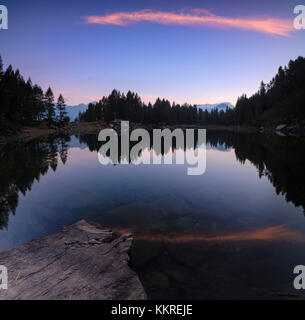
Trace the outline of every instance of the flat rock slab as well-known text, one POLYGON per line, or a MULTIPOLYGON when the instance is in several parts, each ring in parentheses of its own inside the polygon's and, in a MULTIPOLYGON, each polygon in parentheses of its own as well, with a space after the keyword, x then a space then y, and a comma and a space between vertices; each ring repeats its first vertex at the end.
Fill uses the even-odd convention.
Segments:
POLYGON ((0 290, 0 299, 54 299, 58 300, 75 299, 114 300, 123 299, 145 299, 145 292, 136 273, 128 267, 129 253, 133 240, 131 235, 118 236, 111 231, 103 229, 97 224, 82 220, 62 230, 62 232, 54 235, 38 238, 9 251, 0 251, 0 265, 7 266, 9 282, 7 290, 0 290))

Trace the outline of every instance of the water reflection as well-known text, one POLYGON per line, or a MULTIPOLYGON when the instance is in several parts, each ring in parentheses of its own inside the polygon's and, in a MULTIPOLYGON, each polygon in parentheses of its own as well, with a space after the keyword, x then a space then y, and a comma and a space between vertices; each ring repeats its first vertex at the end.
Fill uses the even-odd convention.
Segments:
MULTIPOLYGON (((304 169, 305 157, 305 142, 303 138, 269 136, 254 134, 235 133, 231 132, 209 131, 207 135, 207 149, 216 149, 220 151, 229 151, 234 149, 237 160, 243 164, 248 160, 257 168, 259 177, 266 176, 275 188, 277 194, 284 194, 287 202, 292 202, 296 206, 301 206, 305 211, 305 173, 304 169)), ((56 170, 59 159, 64 165, 67 161, 68 149, 74 146, 85 148, 86 145, 91 152, 97 152, 101 145, 94 134, 74 136, 72 142, 70 136, 52 136, 39 140, 35 140, 25 144, 20 142, 6 145, 0 149, 0 173, 1 177, 0 188, 0 229, 7 228, 8 224, 8 217, 10 212, 14 214, 18 205, 18 193, 20 192, 24 195, 30 190, 35 181, 39 182, 40 176, 46 174, 49 169, 56 170)), ((154 151, 158 155, 176 151, 174 139, 171 151, 163 145, 161 150, 154 151)), ((185 145, 184 151, 197 147, 197 141, 195 135, 195 145, 185 145)), ((128 155, 121 155, 121 147, 119 143, 120 161, 126 161, 128 155)), ((130 149, 136 144, 130 143, 130 149)))
POLYGON ((55 136, 33 141, 28 143, 16 142, 6 145, 0 149, 0 174, 1 178, 0 185, 0 229, 7 228, 8 224, 9 213, 15 214, 16 209, 18 205, 19 192, 24 195, 30 190, 35 181, 39 182, 40 176, 46 174, 50 168, 55 172, 60 158, 64 165, 67 160, 68 143, 71 137, 65 136, 55 136))
MULTIPOLYGON (((301 137, 281 137, 274 135, 267 136, 261 134, 237 133, 225 131, 207 131, 207 150, 209 148, 227 152, 234 149, 238 161, 243 164, 248 160, 257 168, 259 177, 266 176, 275 188, 277 194, 284 194, 287 202, 293 202, 295 206, 302 206, 305 213, 305 173, 304 169, 305 159, 305 139, 301 137)), ((81 142, 87 144, 90 151, 98 151, 101 144, 97 141, 96 136, 92 135, 77 136, 81 142)), ((164 149, 164 144, 161 151, 153 150, 159 155, 163 155, 171 152, 170 148, 164 149)), ((185 145, 184 151, 197 147, 197 138, 195 135, 195 145, 185 145)), ((125 161, 128 156, 124 155, 119 161, 125 161)), ((176 149, 174 139, 172 147, 174 153, 176 149)), ((119 144, 119 156, 121 153, 121 149, 119 144)), ((135 143, 129 145, 131 149, 135 143)))
MULTIPOLYGON (((132 165, 102 166, 98 161, 97 152, 101 146, 96 135, 66 136, 55 136, 32 141, 26 144, 20 143, 9 144, 0 149, 0 229, 0 249, 7 249, 36 237, 57 232, 64 226, 81 219, 93 220, 122 233, 133 233, 135 240, 132 256, 132 265, 138 273, 149 297, 158 299, 249 298, 268 298, 285 297, 292 292, 302 298, 299 292, 294 292, 292 286, 293 266, 304 263, 303 255, 305 248, 305 222, 302 215, 305 205, 304 174, 305 142, 303 138, 284 137, 229 132, 207 131, 207 171, 203 176, 187 177, 184 166, 136 166, 132 165)), ((163 149, 158 152, 163 155, 169 152, 186 152, 197 145, 196 141, 193 146, 185 146, 184 150, 163 149)))

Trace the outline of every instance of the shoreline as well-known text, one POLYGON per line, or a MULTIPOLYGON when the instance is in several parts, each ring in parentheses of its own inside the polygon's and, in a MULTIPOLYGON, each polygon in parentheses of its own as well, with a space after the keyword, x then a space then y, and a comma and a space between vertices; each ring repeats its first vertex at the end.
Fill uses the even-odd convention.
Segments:
MULTIPOLYGON (((18 134, 0 135, 0 145, 11 141, 22 140, 26 142, 38 138, 50 135, 64 134, 66 135, 98 133, 101 129, 111 128, 117 131, 120 131, 120 122, 117 120, 108 124, 103 121, 89 122, 71 122, 61 127, 53 125, 48 126, 43 122, 38 126, 23 126, 18 134)), ((280 125, 276 127, 253 127, 235 126, 231 125, 227 126, 223 125, 195 125, 193 124, 189 125, 183 124, 177 125, 155 124, 150 124, 146 125, 140 124, 131 124, 131 130, 138 128, 141 128, 149 130, 155 129, 168 129, 172 130, 180 128, 181 129, 201 129, 223 131, 239 132, 248 133, 275 134, 281 136, 301 136, 305 135, 305 126, 296 126, 280 125)))

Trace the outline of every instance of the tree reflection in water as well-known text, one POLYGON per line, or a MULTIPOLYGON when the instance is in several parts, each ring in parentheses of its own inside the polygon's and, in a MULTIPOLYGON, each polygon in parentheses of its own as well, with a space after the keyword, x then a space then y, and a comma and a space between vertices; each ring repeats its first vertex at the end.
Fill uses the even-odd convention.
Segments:
MULTIPOLYGON (((223 150, 234 148, 238 162, 244 164, 247 159, 257 168, 259 177, 266 176, 275 188, 277 194, 283 194, 287 202, 291 202, 296 206, 302 206, 305 213, 305 172, 304 168, 305 160, 305 139, 301 137, 284 137, 251 133, 238 133, 227 131, 207 131, 207 147, 223 150)), ((7 228, 10 213, 14 214, 18 205, 18 196, 20 191, 24 196, 30 190, 35 181, 39 182, 41 176, 45 175, 50 169, 55 171, 60 160, 63 164, 67 163, 70 138, 69 136, 60 135, 58 136, 51 136, 31 141, 27 143, 19 142, 10 143, 0 148, 0 229, 7 228)), ((101 145, 94 134, 76 136, 80 144, 86 144, 91 152, 97 152, 101 145)), ((163 147, 158 153, 163 155, 171 151, 163 147)), ((120 161, 126 160, 126 155, 121 155, 120 161)), ((195 147, 193 146, 185 146, 184 150, 195 147)), ((171 149, 175 150, 175 140, 171 149)), ((130 143, 130 149, 136 143, 130 143)), ((121 149, 119 145, 119 155, 121 149)))

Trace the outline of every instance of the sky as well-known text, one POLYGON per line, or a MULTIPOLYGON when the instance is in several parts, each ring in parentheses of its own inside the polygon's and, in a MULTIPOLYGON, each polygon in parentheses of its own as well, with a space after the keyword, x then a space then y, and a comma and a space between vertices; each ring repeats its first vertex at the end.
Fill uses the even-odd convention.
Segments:
POLYGON ((250 95, 256 92, 261 81, 269 82, 277 71, 279 66, 287 65, 290 59, 295 59, 301 55, 305 56, 305 29, 295 30, 293 24, 296 15, 293 11, 296 5, 305 4, 305 0, 259 0, 255 1, 235 0, 97 0, 52 0, 0 0, 0 4, 5 5, 8 10, 8 30, 0 30, 0 53, 6 67, 10 64, 19 69, 25 78, 31 77, 32 81, 39 84, 45 91, 49 85, 57 96, 61 92, 69 105, 73 105, 95 101, 108 94, 115 88, 124 92, 131 90, 137 92, 145 102, 154 101, 157 97, 166 98, 177 103, 187 103, 197 104, 227 102, 236 103, 237 97, 244 93, 250 95))

